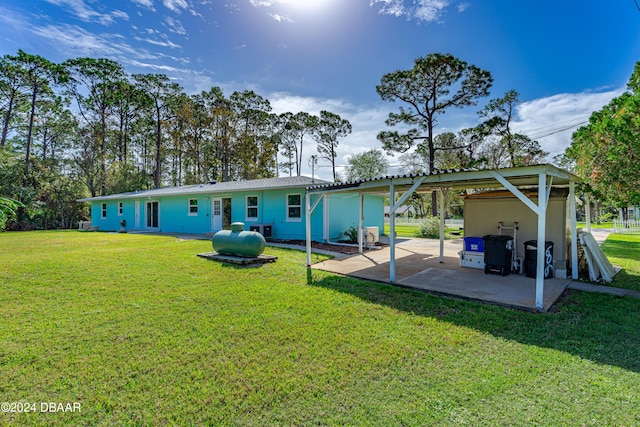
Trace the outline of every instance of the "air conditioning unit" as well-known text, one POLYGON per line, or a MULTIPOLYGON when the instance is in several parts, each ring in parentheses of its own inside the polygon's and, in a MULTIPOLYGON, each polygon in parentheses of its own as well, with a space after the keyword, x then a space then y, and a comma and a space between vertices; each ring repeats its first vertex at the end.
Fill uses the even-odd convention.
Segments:
POLYGON ((267 238, 271 238, 272 236, 272 228, 273 228, 272 224, 255 224, 249 226, 249 231, 254 231, 260 233, 263 237, 267 238))
POLYGON ((363 236, 364 240, 367 245, 375 245, 375 243, 379 242, 379 227, 375 226, 370 226, 372 227, 363 227, 363 236))

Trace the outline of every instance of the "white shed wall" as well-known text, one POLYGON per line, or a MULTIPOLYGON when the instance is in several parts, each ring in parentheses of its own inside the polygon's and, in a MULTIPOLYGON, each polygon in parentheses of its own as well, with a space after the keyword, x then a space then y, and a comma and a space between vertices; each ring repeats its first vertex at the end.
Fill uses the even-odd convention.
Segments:
MULTIPOLYGON (((517 257, 524 257, 525 251, 524 242, 537 239, 537 218, 534 212, 515 197, 479 198, 467 197, 464 202, 464 234, 468 237, 480 237, 490 234, 499 234, 499 223, 503 221, 505 228, 513 225, 514 221, 518 221, 517 242, 517 257)), ((567 208, 566 197, 552 197, 549 201, 546 224, 546 240, 554 242, 554 260, 567 261, 567 208)), ((513 235, 513 230, 503 230, 503 235, 513 235)))

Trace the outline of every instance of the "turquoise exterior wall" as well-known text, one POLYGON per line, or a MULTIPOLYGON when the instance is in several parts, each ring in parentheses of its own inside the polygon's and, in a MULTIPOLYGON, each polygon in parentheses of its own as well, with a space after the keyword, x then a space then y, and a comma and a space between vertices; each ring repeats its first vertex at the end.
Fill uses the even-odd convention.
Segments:
POLYGON ((106 231, 116 231, 120 229, 120 221, 124 219, 126 222, 126 228, 128 229, 133 227, 134 221, 134 200, 123 200, 121 201, 115 201, 93 202, 91 210, 92 225, 99 227, 99 230, 106 231), (106 217, 102 218, 102 205, 106 204, 106 217), (119 203, 122 203, 122 214, 119 213, 119 203))
MULTIPOLYGON (((300 239, 305 239, 305 189, 285 189, 283 190, 269 190, 242 192, 234 193, 232 197, 232 222, 245 222, 245 229, 249 229, 249 225, 262 224, 272 224, 273 239, 283 240, 300 239), (288 218, 287 213, 288 209, 287 200, 289 195, 300 195, 300 205, 301 213, 300 218, 288 218), (247 197, 258 197, 258 215, 255 219, 247 217, 247 197)), ((312 240, 322 240, 322 201, 312 215, 312 240)))
MULTIPOLYGON (((211 221, 210 216, 211 206, 210 197, 203 195, 193 195, 189 196, 176 196, 157 198, 160 203, 159 208, 159 228, 161 232, 184 233, 192 233, 199 234, 211 232, 211 221), (189 200, 197 200, 197 212, 190 215, 189 210, 189 200)), ((143 220, 142 228, 146 226, 146 212, 147 206, 145 202, 143 220)))
MULTIPOLYGON (((358 227, 359 201, 359 195, 356 193, 338 193, 329 196, 328 207, 328 224, 329 240, 336 241, 346 238, 343 234, 349 227, 353 226, 358 227)), ((379 234, 382 235, 384 228, 384 197, 382 196, 365 194, 363 207, 364 217, 363 225, 366 227, 375 226, 379 227, 379 234)))
MULTIPOLYGON (((268 224, 272 226, 272 238, 279 240, 305 240, 305 189, 281 189, 237 192, 226 194, 206 194, 160 197, 153 199, 129 199, 92 202, 92 225, 99 227, 99 231, 116 231, 120 229, 120 220, 126 219, 126 230, 156 230, 160 232, 203 234, 213 232, 211 218, 212 198, 231 198, 231 222, 243 222, 247 231, 252 224, 268 224), (158 202, 158 228, 147 228, 147 202, 158 202), (287 215, 288 210, 287 200, 290 195, 300 196, 300 218, 292 218, 287 215), (257 197, 257 215, 254 219, 247 216, 247 197, 257 197), (197 200, 197 213, 190 212, 189 199, 197 200), (135 204, 139 201, 139 227, 136 227, 135 204), (102 203, 106 204, 106 218, 102 218, 102 203), (118 206, 122 202, 122 213, 120 216, 118 206)), ((327 213, 322 201, 318 204, 311 217, 312 225, 312 241, 323 241, 325 232, 323 220, 326 214, 329 220, 327 228, 330 240, 338 240, 349 226, 358 224, 359 201, 357 193, 330 195, 327 213)), ((381 234, 384 223, 383 197, 366 195, 364 204, 365 226, 379 226, 381 234)), ((312 203, 320 196, 312 194, 312 203)))

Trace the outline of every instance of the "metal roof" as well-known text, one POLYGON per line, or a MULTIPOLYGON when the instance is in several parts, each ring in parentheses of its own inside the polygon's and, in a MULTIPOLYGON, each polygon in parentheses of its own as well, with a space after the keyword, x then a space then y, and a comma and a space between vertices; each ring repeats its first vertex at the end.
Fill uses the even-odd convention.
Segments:
POLYGON ((543 173, 553 178, 553 186, 561 186, 568 185, 572 181, 578 183, 583 181, 577 176, 550 164, 537 165, 511 168, 471 170, 467 169, 451 170, 437 170, 427 174, 417 174, 386 176, 372 179, 360 180, 342 183, 323 183, 306 187, 309 193, 341 191, 386 192, 392 183, 397 192, 409 188, 417 182, 422 181, 416 191, 421 192, 428 192, 440 188, 500 188, 504 186, 498 182, 496 175, 500 176, 516 187, 534 187, 538 185, 539 176, 543 173))
POLYGON ((80 199, 78 201, 84 202, 122 199, 145 198, 151 198, 171 196, 224 193, 240 191, 255 191, 271 189, 304 188, 318 183, 327 184, 327 181, 312 178, 304 176, 298 176, 294 177, 269 178, 241 181, 233 181, 170 187, 132 192, 93 197, 80 199))

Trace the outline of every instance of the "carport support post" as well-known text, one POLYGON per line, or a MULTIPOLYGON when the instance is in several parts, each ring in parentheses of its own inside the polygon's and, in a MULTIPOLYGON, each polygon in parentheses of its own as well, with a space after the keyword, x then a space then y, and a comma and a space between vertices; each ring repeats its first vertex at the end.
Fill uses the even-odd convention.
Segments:
POLYGON ((536 280, 536 307, 542 309, 544 304, 544 267, 546 247, 545 245, 546 219, 547 207, 548 201, 547 192, 548 190, 546 184, 546 173, 539 173, 538 192, 538 207, 537 211, 538 219, 537 259, 536 280))
POLYGON ((575 181, 570 181, 569 186, 569 210, 571 233, 571 263, 572 279, 578 279, 578 261, 577 238, 576 209, 575 181))
POLYGON ((310 196, 309 192, 306 192, 305 197, 305 220, 306 242, 306 255, 307 267, 311 267, 311 218, 310 220, 311 213, 310 196))
POLYGON ((364 212, 363 208, 364 200, 364 196, 363 192, 359 192, 359 215, 358 220, 359 218, 358 229, 358 253, 363 253, 363 220, 364 212))
POLYGON ((439 211, 440 217, 440 251, 439 262, 444 264, 444 241, 445 219, 444 217, 445 213, 445 194, 446 194, 444 189, 440 189, 440 196, 441 194, 440 203, 440 213, 439 211))
POLYGON ((308 191, 305 195, 305 220, 306 242, 306 253, 307 267, 311 267, 311 216, 313 212, 318 205, 321 200, 324 200, 324 194, 316 199, 313 205, 311 205, 310 198, 310 194, 308 191))
POLYGON ((395 260, 395 210, 393 209, 395 204, 395 190, 393 182, 391 182, 389 187, 390 189, 390 206, 391 204, 389 219, 390 217, 390 282, 395 282, 396 271, 395 260))
POLYGON ((587 194, 585 194, 585 216, 586 228, 586 232, 590 233, 591 231, 591 211, 590 196, 587 192, 587 194))

